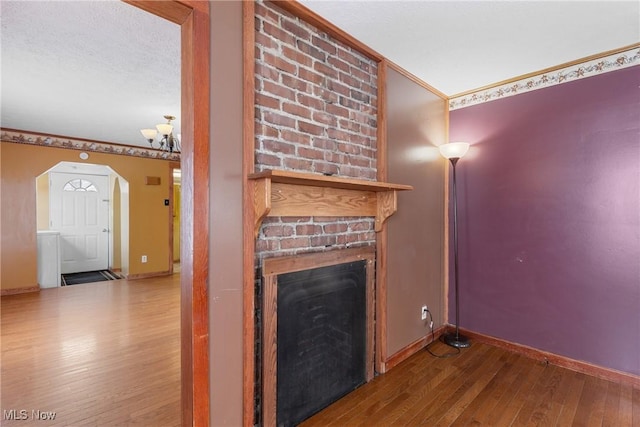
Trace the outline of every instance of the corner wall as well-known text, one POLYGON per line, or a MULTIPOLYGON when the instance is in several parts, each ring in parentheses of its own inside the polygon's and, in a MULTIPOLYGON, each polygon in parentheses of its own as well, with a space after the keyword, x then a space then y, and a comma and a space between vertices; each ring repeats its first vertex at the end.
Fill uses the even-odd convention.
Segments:
MULTIPOLYGON (((450 112, 450 139, 472 142, 471 152, 458 164, 460 276, 460 326, 470 330, 608 368, 640 375, 640 261, 640 96, 640 66, 628 68, 450 112)), ((450 294, 450 319, 455 317, 454 295, 450 294)))
POLYGON ((388 241, 387 258, 387 356, 392 355, 428 335, 428 322, 420 319, 422 305, 427 305, 433 316, 435 329, 443 323, 444 294, 444 195, 445 161, 440 155, 437 146, 445 142, 447 101, 424 88, 389 66, 387 73, 387 136, 388 178, 390 182, 412 185, 415 189, 398 193, 398 211, 387 220, 388 241))

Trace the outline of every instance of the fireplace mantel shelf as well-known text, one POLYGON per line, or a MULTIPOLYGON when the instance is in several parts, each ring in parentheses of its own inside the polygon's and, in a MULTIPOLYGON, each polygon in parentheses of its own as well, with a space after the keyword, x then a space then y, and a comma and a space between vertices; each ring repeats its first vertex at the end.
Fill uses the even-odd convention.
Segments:
POLYGON ((387 218, 397 211, 397 191, 413 190, 412 186, 373 181, 280 170, 266 170, 247 177, 254 182, 254 208, 255 220, 254 229, 256 238, 263 220, 266 216, 316 216, 339 217, 370 216, 375 217, 375 231, 379 232, 387 218))

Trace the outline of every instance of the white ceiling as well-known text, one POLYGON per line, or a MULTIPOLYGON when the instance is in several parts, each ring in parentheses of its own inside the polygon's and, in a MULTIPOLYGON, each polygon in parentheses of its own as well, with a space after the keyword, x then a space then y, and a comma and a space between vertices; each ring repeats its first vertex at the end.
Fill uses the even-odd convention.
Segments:
POLYGON ((177 116, 174 133, 180 133, 180 26, 119 1, 4 1, 0 3, 1 22, 2 98, 1 121, 2 127, 133 145, 149 146, 140 133, 140 128, 154 128, 156 124, 165 122, 163 116, 167 114, 177 116))
MULTIPOLYGON (((165 114, 178 116, 175 133, 179 133, 180 91, 180 38, 178 26, 119 1, 4 1, 0 1, 2 94, 0 121, 3 127, 134 145, 148 146, 138 130, 162 122, 165 114)), ((640 39, 640 1, 434 1, 428 0, 342 1, 300 0, 303 4, 392 61, 445 94, 452 95, 592 55, 638 43, 640 39)))
POLYGON ((301 0, 304 5, 438 90, 449 96, 607 51, 624 47, 640 41, 640 1, 552 1, 521 1, 517 0, 487 1, 373 0, 363 1, 343 0, 339 1, 301 0))

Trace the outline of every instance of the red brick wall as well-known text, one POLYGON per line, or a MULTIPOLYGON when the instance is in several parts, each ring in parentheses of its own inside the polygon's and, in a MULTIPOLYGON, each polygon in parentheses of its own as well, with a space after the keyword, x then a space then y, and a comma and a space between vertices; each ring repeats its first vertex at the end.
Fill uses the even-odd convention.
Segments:
MULTIPOLYGON (((267 169, 282 169, 372 180, 376 180, 377 84, 377 63, 270 3, 258 2, 256 6, 256 123, 255 156, 256 171, 267 169)), ((256 252, 257 258, 356 245, 375 245, 375 235, 372 218, 356 218, 282 217, 265 219, 257 243, 256 252)))
MULTIPOLYGON (((255 51, 256 69, 255 119, 256 123, 255 150, 255 170, 282 169, 372 180, 376 180, 377 86, 377 63, 373 61, 270 3, 259 1, 256 5, 255 28, 256 47, 255 51)), ((256 244, 256 392, 255 419, 257 424, 261 424, 261 284, 259 268, 262 258, 356 246, 375 245, 374 218, 272 217, 264 219, 256 244)))

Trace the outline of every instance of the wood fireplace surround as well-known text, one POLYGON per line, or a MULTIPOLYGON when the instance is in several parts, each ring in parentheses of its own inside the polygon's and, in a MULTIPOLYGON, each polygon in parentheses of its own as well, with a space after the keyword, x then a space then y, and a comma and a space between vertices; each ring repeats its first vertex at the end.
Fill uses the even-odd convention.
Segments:
POLYGON ((278 275, 297 272, 359 261, 366 261, 366 324, 365 369, 364 375, 366 383, 374 377, 374 291, 375 269, 375 247, 361 247, 317 253, 310 253, 294 256, 270 258, 263 261, 263 290, 264 294, 262 314, 264 325, 262 357, 263 361, 262 372, 263 382, 262 386, 263 398, 263 426, 275 426, 277 415, 277 400, 278 344, 277 340, 278 332, 278 275))
MULTIPOLYGON (((282 170, 267 170, 249 175, 254 184, 253 208, 255 221, 254 232, 257 238, 263 219, 268 216, 375 217, 375 232, 381 232, 384 222, 397 211, 397 191, 413 190, 413 186, 282 170)), ((286 272, 292 272, 332 265, 358 260, 365 260, 367 273, 367 311, 366 382, 374 377, 374 347, 375 247, 361 247, 298 255, 265 259, 262 266, 264 293, 262 312, 264 327, 262 358, 263 362, 262 407, 264 425, 276 425, 277 397, 277 276, 286 272)))
POLYGON ((413 186, 357 179, 281 170, 268 170, 249 175, 249 179, 254 180, 254 235, 258 236, 262 220, 267 216, 317 216, 338 217, 375 216, 375 232, 381 231, 384 223, 397 209, 397 191, 412 190, 413 186))

